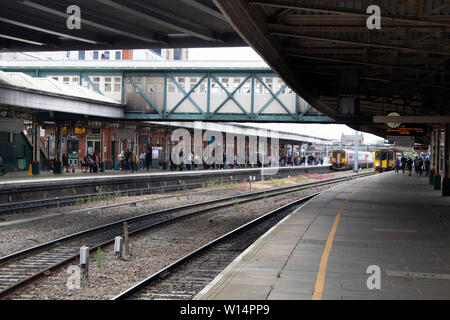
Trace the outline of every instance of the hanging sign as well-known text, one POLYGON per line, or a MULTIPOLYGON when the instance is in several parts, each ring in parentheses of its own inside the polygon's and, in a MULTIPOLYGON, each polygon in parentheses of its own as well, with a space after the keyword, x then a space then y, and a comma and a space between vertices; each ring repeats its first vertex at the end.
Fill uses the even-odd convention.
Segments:
POLYGON ((0 118, 0 131, 3 132, 8 132, 19 133, 23 131, 24 130, 23 125, 24 120, 22 119, 8 118, 0 118))

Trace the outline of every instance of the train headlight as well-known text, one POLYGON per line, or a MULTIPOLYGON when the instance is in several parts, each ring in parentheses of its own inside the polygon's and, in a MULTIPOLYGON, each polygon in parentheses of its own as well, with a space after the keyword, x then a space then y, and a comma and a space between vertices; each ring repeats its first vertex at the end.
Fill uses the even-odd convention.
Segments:
POLYGON ((375 166, 378 167, 381 165, 378 163, 376 163, 375 166))

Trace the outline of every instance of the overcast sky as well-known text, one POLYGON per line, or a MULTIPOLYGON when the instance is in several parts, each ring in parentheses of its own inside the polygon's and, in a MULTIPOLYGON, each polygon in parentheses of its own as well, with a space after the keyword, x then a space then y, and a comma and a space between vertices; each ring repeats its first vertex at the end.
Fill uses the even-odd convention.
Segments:
MULTIPOLYGON (((189 60, 218 60, 216 61, 225 60, 250 60, 248 61, 262 60, 258 54, 250 47, 241 47, 237 48, 201 48, 189 49, 189 60)), ((282 131, 288 131, 331 139, 340 139, 342 133, 347 134, 354 134, 356 131, 345 125, 327 124, 282 124, 282 131)), ((375 143, 383 138, 363 132, 365 143, 375 143)), ((256 126, 260 126, 272 129, 276 129, 280 130, 280 124, 276 123, 272 124, 251 124, 256 126)))

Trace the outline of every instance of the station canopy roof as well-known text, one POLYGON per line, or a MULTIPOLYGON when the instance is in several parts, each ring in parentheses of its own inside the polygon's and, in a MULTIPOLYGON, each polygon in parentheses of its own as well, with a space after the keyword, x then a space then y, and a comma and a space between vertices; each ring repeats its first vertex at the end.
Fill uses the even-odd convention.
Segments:
POLYGON ((51 78, 34 78, 21 72, 6 72, 0 71, 0 85, 11 87, 24 88, 36 91, 46 92, 52 94, 68 96, 84 99, 95 100, 100 102, 121 105, 120 103, 103 95, 78 85, 62 83, 51 78))

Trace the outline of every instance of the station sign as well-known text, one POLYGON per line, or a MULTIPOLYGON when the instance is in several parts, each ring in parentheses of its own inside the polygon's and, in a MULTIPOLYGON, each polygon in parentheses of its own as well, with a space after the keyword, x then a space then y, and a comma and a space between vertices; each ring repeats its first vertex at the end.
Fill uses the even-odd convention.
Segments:
POLYGON ((425 151, 429 149, 429 145, 425 145, 421 144, 423 145, 418 145, 414 146, 414 150, 417 151, 425 151))
POLYGON ((414 136, 387 136, 386 138, 391 141, 395 142, 395 145, 399 146, 412 147, 414 146, 415 138, 414 136))
POLYGON ((397 128, 390 128, 386 129, 386 135, 391 136, 425 136, 426 132, 426 127, 422 125, 402 125, 397 128))
POLYGON ((0 131, 3 132, 8 132, 19 133, 23 131, 24 127, 24 120, 22 119, 8 118, 0 118, 0 131))
POLYGON ((78 139, 78 135, 74 134, 70 134, 68 135, 67 136, 67 140, 76 141, 80 140, 78 139))
POLYGON ((87 133, 86 132, 86 129, 83 127, 74 127, 76 128, 70 127, 63 127, 62 131, 64 135, 65 134, 74 134, 78 135, 87 133))

